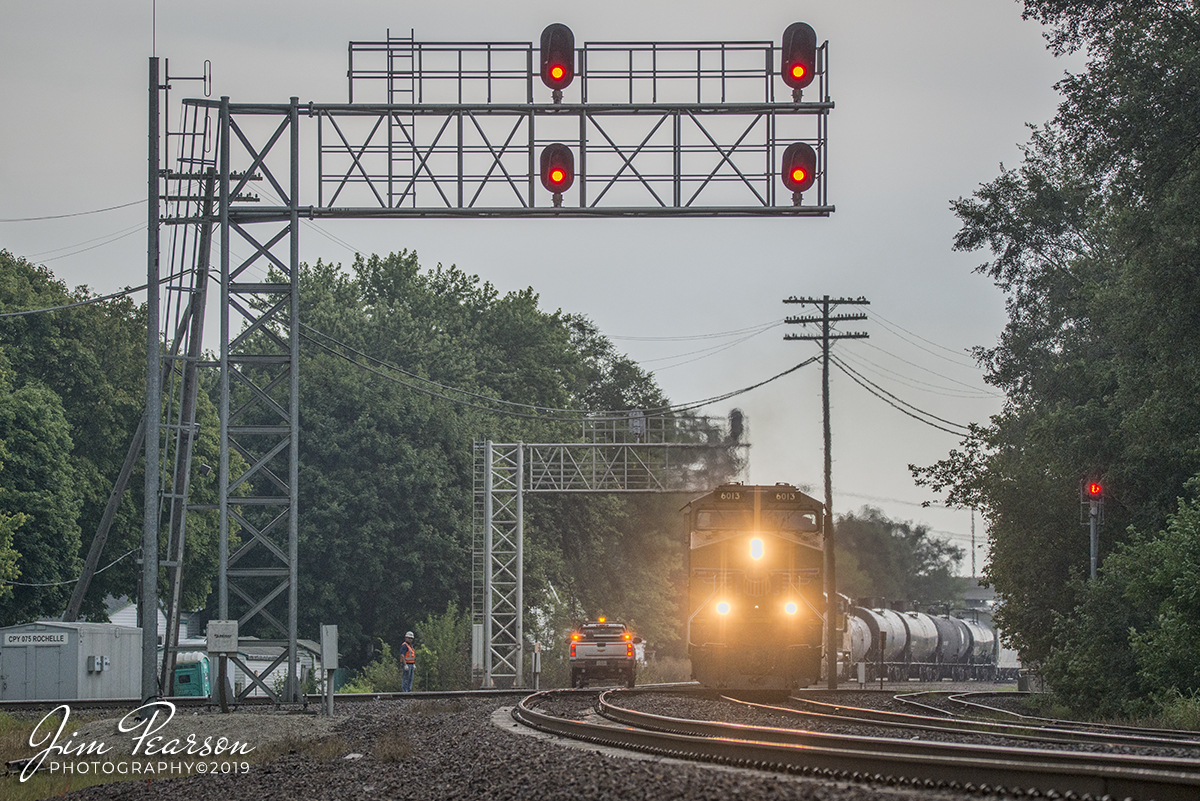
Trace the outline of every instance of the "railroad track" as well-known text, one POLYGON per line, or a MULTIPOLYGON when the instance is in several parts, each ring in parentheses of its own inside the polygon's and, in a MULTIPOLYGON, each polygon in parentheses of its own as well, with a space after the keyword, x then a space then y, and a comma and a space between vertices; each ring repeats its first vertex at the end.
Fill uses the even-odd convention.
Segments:
POLYGON ((1035 797, 1132 798, 1141 801, 1193 801, 1200 796, 1200 763, 1197 759, 1072 751, 818 733, 801 729, 749 725, 663 716, 637 711, 621 705, 628 691, 610 690, 600 694, 595 707, 606 722, 577 721, 538 709, 554 701, 588 694, 577 691, 551 691, 529 695, 513 710, 513 717, 524 725, 586 742, 682 758, 785 772, 827 779, 859 781, 897 786, 1006 794, 1035 797))
POLYGON ((1015 693, 975 692, 947 693, 947 702, 965 708, 968 714, 975 713, 995 718, 1007 718, 1030 724, 1095 731, 1172 740, 1187 740, 1200 742, 1200 734, 1167 729, 1110 724, 1088 723, 1083 725, 1079 722, 1020 714, 1009 710, 982 703, 983 699, 1002 698, 1015 693))
MULTIPOLYGON (((1200 735, 1180 731, 1091 724, 1044 718, 1034 718, 1010 713, 1016 720, 1008 722, 954 716, 942 709, 924 704, 918 706, 934 711, 934 715, 905 713, 819 702, 809 698, 795 697, 788 699, 800 709, 770 707, 779 713, 824 720, 851 723, 866 723, 880 727, 946 733, 968 733, 1045 743, 1090 743, 1107 747, 1196 748, 1200 754, 1200 735)), ((905 695, 894 696, 898 701, 910 703, 905 695)), ((952 701, 956 694, 947 694, 952 701)))

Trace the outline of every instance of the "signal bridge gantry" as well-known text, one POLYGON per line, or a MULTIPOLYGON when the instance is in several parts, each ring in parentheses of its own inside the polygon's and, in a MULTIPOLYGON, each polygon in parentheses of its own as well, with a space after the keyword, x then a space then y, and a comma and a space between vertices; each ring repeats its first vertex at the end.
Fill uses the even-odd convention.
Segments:
MULTIPOLYGON (((296 698, 298 458, 300 224, 302 220, 533 217, 807 217, 828 215, 827 117, 831 109, 828 48, 805 23, 795 23, 775 42, 577 42, 569 28, 551 25, 539 42, 419 42, 413 36, 348 44, 348 103, 249 103, 200 96, 181 100, 177 131, 164 124, 172 79, 153 57, 150 63, 148 278, 150 287, 145 441, 147 472, 161 478, 145 490, 143 619, 156 619, 159 529, 166 530, 173 584, 180 580, 188 476, 196 382, 189 369, 219 367, 220 464, 219 474, 220 558, 218 613, 222 619, 264 623, 276 632, 287 664, 286 698, 296 698), (190 341, 202 337, 203 287, 211 249, 220 269, 220 350, 217 362, 206 362, 190 341), (230 525, 241 528, 242 542, 230 549, 230 525), (162 259, 170 279, 158 294, 162 259), (164 252, 158 234, 164 225, 171 233, 164 252)), ((538 464, 582 465, 572 443, 538 464)), ((158 694, 157 669, 143 668, 144 696, 158 694)), ((274 697, 267 681, 255 684, 274 697)))

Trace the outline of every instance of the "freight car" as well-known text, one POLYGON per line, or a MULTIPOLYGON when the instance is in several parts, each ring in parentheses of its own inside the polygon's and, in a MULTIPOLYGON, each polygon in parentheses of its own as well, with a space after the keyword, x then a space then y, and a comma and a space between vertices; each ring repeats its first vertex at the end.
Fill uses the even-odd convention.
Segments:
POLYGON ((932 615, 923 612, 853 606, 847 616, 843 649, 843 670, 851 678, 860 663, 865 664, 865 676, 868 681, 882 677, 893 681, 920 680, 991 681, 1014 678, 999 667, 1000 643, 994 629, 965 612, 962 616, 932 615))
POLYGON ((692 501, 683 509, 689 520, 689 608, 687 622, 688 648, 694 679, 707 686, 725 689, 783 691, 806 686, 819 680, 823 649, 823 504, 788 484, 754 486, 726 484, 692 501))

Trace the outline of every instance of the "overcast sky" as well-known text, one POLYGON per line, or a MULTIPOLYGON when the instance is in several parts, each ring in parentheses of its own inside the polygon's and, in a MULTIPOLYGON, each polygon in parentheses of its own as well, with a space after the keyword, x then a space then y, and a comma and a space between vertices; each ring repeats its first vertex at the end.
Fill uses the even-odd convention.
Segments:
MULTIPOLYGON (((766 326, 801 309, 781 304, 786 296, 867 296, 869 321, 845 329, 868 331, 871 339, 841 342, 834 352, 876 383, 907 403, 955 423, 984 422, 1002 403, 966 354, 973 345, 993 345, 1005 321, 1003 298, 987 279, 972 272, 985 256, 951 251, 957 224, 948 204, 1017 161, 1027 125, 1051 118, 1058 100, 1052 86, 1072 64, 1049 55, 1037 24, 1023 21, 1015 0, 852 0, 818 3, 610 0, 592 3, 458 0, 436 2, 159 0, 152 27, 152 0, 2 0, 0 15, 0 220, 88 211, 139 201, 146 195, 147 60, 154 49, 175 74, 196 74, 211 59, 214 97, 228 94, 233 102, 346 102, 346 43, 413 30, 420 41, 533 41, 550 21, 569 24, 577 41, 778 40, 788 23, 806 20, 830 46, 829 200, 838 210, 826 219, 355 221, 321 223, 324 230, 365 253, 415 249, 424 264, 455 264, 506 291, 534 286, 545 308, 586 314, 628 354, 652 371, 675 403, 705 398, 760 381, 817 353, 816 343, 782 341, 797 326, 766 326), (709 334, 755 328, 763 332, 701 339, 709 334), (551 255, 565 247, 575 254, 567 266, 551 255)), ((919 507, 933 496, 914 486, 907 466, 941 459, 959 440, 890 408, 835 370, 832 379, 833 469, 836 513, 872 504, 893 518, 923 523, 962 546, 969 544, 970 512, 919 507)), ((67 284, 106 293, 145 283, 144 206, 134 206, 105 213, 36 222, 0 222, 0 247, 47 265, 67 284)), ((815 365, 707 411, 724 416, 734 404, 746 411, 750 429, 750 483, 791 482, 822 495, 821 372, 815 365)), ((353 261, 353 250, 303 228, 301 260, 353 261)), ((175 99, 199 93, 176 83, 175 99)))

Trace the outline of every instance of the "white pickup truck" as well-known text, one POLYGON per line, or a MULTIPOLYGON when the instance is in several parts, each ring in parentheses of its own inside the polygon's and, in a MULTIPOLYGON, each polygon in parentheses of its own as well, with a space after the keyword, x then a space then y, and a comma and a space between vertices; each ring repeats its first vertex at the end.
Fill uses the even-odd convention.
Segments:
POLYGON ((631 688, 635 686, 636 663, 634 645, 641 642, 641 637, 634 637, 623 623, 610 621, 602 617, 596 621, 583 624, 571 635, 569 660, 572 687, 586 687, 591 679, 614 678, 631 688))

